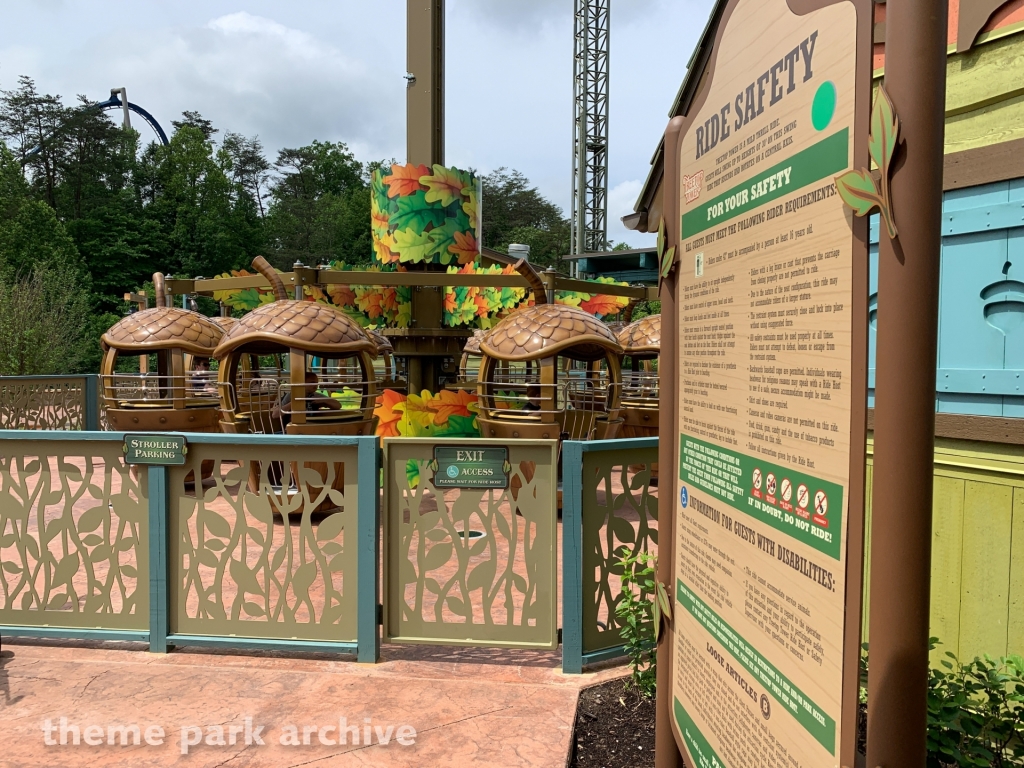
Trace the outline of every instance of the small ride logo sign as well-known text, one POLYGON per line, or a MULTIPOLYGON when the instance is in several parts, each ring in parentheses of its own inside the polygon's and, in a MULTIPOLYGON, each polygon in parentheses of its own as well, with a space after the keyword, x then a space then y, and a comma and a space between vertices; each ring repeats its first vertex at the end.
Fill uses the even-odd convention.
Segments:
POLYGON ((683 181, 685 198, 688 203, 696 200, 700 197, 704 176, 704 171, 700 170, 692 175, 683 175, 683 181))

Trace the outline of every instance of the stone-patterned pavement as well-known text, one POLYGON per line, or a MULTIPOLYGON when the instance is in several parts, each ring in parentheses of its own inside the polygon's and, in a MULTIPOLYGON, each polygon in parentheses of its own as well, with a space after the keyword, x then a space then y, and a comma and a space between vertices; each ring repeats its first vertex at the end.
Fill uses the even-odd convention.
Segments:
MULTIPOLYGON (((37 766, 240 768, 280 768, 354 766, 538 766, 560 768, 566 764, 579 689, 626 673, 622 667, 611 667, 580 676, 561 675, 559 652, 386 645, 379 665, 363 665, 325 655, 268 653, 244 655, 185 648, 162 656, 128 644, 47 643, 7 640, 0 655, 0 768, 33 768, 37 766), (109 745, 109 727, 138 725, 142 743, 121 746, 119 732, 109 745), (361 728, 358 745, 348 733, 345 744, 321 744, 338 740, 339 719, 361 728), (78 727, 83 742, 76 746, 70 729, 61 746, 60 719, 78 727), (148 727, 159 726, 165 734, 162 744, 146 744, 148 727), (246 718, 265 744, 246 743, 246 718), (84 737, 102 732, 100 746, 87 746, 84 737), (287 745, 290 724, 296 727, 297 745, 287 745), (55 728, 49 735, 43 730, 47 718, 55 728), (417 732, 413 739, 401 726, 411 726, 417 732), (365 742, 367 723, 372 743, 365 742), (216 744, 222 728, 224 745, 216 744)), ((148 732, 153 742, 160 740, 156 730, 148 732)))

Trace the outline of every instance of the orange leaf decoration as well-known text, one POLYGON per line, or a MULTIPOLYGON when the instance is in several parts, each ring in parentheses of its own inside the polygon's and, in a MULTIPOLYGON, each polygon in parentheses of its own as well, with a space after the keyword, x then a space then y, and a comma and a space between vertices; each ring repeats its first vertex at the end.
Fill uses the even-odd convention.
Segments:
POLYGON ((443 307, 443 311, 450 314, 454 314, 458 308, 458 304, 454 290, 445 294, 443 307))
POLYGON ((451 416, 456 415, 466 417, 472 417, 476 409, 477 395, 461 390, 443 390, 430 400, 430 407, 436 411, 433 422, 437 427, 448 421, 451 416))
POLYGON ((615 314, 620 311, 620 305, 618 301, 618 297, 607 295, 594 295, 588 300, 582 301, 579 307, 590 314, 605 316, 615 314))
POLYGON ((379 402, 373 413, 380 419, 376 435, 384 437, 396 437, 400 435, 398 427, 403 411, 394 407, 406 401, 405 397, 399 393, 389 389, 384 389, 379 402))
POLYGON ((350 306, 355 304, 356 298, 354 292, 346 285, 335 284, 328 287, 328 292, 333 303, 338 306, 350 306))
POLYGON ((388 186, 388 198, 410 195, 420 190, 428 189, 420 183, 420 178, 430 174, 430 169, 425 165, 405 165, 393 164, 391 175, 384 177, 383 183, 388 186))
POLYGON ((448 247, 448 251, 457 256, 459 265, 467 265, 472 263, 476 258, 478 254, 478 246, 474 236, 471 232, 464 233, 455 231, 454 238, 456 242, 448 247))
POLYGON ((478 317, 485 317, 489 314, 490 308, 486 299, 483 295, 478 294, 472 298, 477 308, 476 313, 478 317))

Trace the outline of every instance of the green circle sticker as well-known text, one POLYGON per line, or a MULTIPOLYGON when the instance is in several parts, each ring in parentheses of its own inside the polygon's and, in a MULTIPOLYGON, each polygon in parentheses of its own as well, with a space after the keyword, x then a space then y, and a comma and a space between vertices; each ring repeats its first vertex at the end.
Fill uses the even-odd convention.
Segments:
POLYGON ((834 115, 837 98, 836 88, 831 81, 826 81, 820 85, 814 96, 811 109, 811 118, 813 127, 819 131, 824 130, 830 123, 834 115))

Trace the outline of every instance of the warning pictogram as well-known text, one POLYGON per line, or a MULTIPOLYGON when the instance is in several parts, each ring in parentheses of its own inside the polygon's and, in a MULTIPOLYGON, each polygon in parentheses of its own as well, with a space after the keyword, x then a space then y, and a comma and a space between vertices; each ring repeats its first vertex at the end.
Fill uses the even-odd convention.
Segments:
POLYGON ((776 491, 776 478, 774 474, 768 473, 766 481, 766 491, 769 496, 774 496, 776 491))
POLYGON ((815 492, 814 501, 814 513, 811 518, 814 523, 826 529, 829 527, 829 522, 826 516, 828 509, 828 501, 827 496, 824 491, 819 490, 815 492))
POLYGON ((809 491, 806 485, 800 484, 797 489, 797 505, 802 509, 806 509, 809 502, 809 491))
POLYGON ((824 492, 819 490, 815 493, 814 502, 814 509, 816 514, 823 517, 827 514, 828 504, 827 496, 824 492))
POLYGON ((760 468, 755 468, 752 473, 753 481, 753 487, 758 490, 760 490, 762 483, 762 474, 760 468))
POLYGON ((784 501, 789 502, 791 498, 792 494, 792 488, 791 481, 787 478, 783 478, 781 485, 781 496, 784 501))

